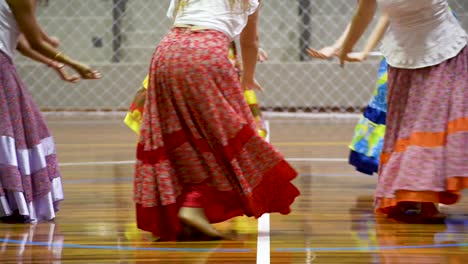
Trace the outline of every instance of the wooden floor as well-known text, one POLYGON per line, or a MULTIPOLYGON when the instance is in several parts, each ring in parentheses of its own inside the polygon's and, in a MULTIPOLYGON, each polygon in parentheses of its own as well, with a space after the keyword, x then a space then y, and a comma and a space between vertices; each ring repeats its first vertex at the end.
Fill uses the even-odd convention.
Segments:
POLYGON ((395 263, 428 264, 437 263, 468 264, 468 201, 466 192, 460 203, 442 209, 451 215, 445 225, 413 225, 397 223, 373 216, 372 199, 376 178, 359 174, 346 164, 347 145, 352 133, 354 121, 271 120, 272 141, 286 156, 301 174, 295 182, 303 194, 295 203, 292 212, 289 216, 270 215, 270 232, 257 233, 257 221, 249 218, 237 218, 218 225, 221 230, 238 232, 238 241, 163 243, 152 242, 150 235, 137 231, 132 200, 132 178, 136 136, 121 123, 120 117, 48 117, 49 124, 57 142, 57 150, 63 176, 66 200, 61 203, 61 209, 54 223, 42 223, 34 225, 18 225, 0 224, 0 263, 225 263, 255 263, 268 264, 268 256, 271 263, 395 263))

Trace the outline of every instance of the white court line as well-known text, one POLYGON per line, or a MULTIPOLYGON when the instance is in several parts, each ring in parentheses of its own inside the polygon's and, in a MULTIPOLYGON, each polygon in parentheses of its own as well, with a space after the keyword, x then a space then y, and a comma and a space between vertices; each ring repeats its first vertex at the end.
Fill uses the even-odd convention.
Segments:
POLYGON ((257 259, 256 263, 259 264, 269 264, 270 262, 270 215, 267 213, 261 216, 258 220, 258 224, 257 247, 257 259))
MULTIPOLYGON (((87 166, 108 165, 130 165, 135 164, 135 160, 128 160, 126 161, 113 161, 91 162, 78 162, 60 163, 59 165, 63 167, 68 166, 87 166)), ((292 162, 318 162, 316 163, 323 162, 346 162, 349 160, 345 158, 286 158, 287 161, 292 162)))
MULTIPOLYGON (((258 219, 257 238, 257 253, 256 260, 257 258, 256 264, 270 264, 270 225, 270 216, 267 212, 258 219)), ((267 136, 265 140, 270 143, 271 133, 269 121, 265 121, 265 128, 267 132, 267 136)))
POLYGON ((345 158, 286 158, 287 161, 292 162, 346 162, 349 160, 345 158))

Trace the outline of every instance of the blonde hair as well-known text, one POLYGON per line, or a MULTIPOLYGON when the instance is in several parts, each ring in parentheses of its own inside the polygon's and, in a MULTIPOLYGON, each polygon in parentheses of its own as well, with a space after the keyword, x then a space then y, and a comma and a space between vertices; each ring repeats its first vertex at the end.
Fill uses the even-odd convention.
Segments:
MULTIPOLYGON (((249 0, 226 0, 229 1, 230 9, 234 9, 235 5, 239 3, 244 11, 246 11, 249 9, 250 5, 249 0)), ((182 11, 188 4, 190 0, 179 0, 179 2, 175 12, 176 14, 180 11, 182 11)))

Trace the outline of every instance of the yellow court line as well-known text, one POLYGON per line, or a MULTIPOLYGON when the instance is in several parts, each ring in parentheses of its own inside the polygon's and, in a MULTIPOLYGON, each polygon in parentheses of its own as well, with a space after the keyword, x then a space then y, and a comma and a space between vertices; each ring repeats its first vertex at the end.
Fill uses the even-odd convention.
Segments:
POLYGON ((89 147, 93 146, 100 147, 127 147, 129 146, 136 147, 137 144, 125 144, 107 143, 94 143, 84 144, 66 143, 58 143, 57 146, 76 147, 89 147))
MULTIPOLYGON (((345 146, 349 145, 349 142, 345 141, 341 142, 341 141, 318 141, 314 142, 272 142, 272 145, 277 146, 345 146)), ((102 143, 81 144, 67 143, 60 143, 56 145, 58 146, 75 147, 136 147, 136 143, 134 144, 122 144, 108 143, 110 144, 102 143)))

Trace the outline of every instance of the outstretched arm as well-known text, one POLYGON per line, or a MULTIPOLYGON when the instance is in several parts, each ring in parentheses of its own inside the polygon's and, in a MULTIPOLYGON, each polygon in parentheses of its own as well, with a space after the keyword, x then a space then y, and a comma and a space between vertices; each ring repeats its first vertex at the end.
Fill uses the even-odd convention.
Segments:
POLYGON ((361 37, 365 31, 372 20, 376 10, 377 5, 376 0, 360 0, 358 8, 353 18, 349 32, 346 37, 341 50, 339 58, 340 58, 340 64, 343 66, 346 59, 348 53, 350 53, 355 45, 361 37))
POLYGON ((55 61, 44 56, 31 48, 29 44, 24 35, 20 35, 18 44, 17 49, 21 54, 43 64, 44 64, 55 70, 62 80, 70 82, 76 82, 81 78, 77 75, 70 75, 65 71, 64 66, 66 66, 62 63, 55 61))
POLYGON ((346 61, 357 62, 358 62, 366 60, 372 50, 374 50, 383 37, 388 27, 389 23, 389 19, 388 14, 382 14, 378 22, 373 31, 369 37, 364 48, 362 52, 355 52, 349 53, 348 52, 346 61))
POLYGON ((14 15, 20 29, 29 43, 31 48, 47 58, 61 62, 70 66, 76 70, 84 79, 96 79, 101 77, 100 73, 92 70, 87 66, 66 56, 61 52, 60 52, 50 44, 50 38, 44 38, 45 33, 39 25, 35 16, 35 0, 6 0, 14 15))
POLYGON ((348 24, 345 30, 339 38, 333 45, 329 46, 327 46, 319 50, 314 49, 312 48, 308 48, 307 51, 310 56, 315 58, 324 59, 328 59, 336 55, 339 50, 340 50, 345 39, 349 31, 351 23, 349 24, 348 24))

